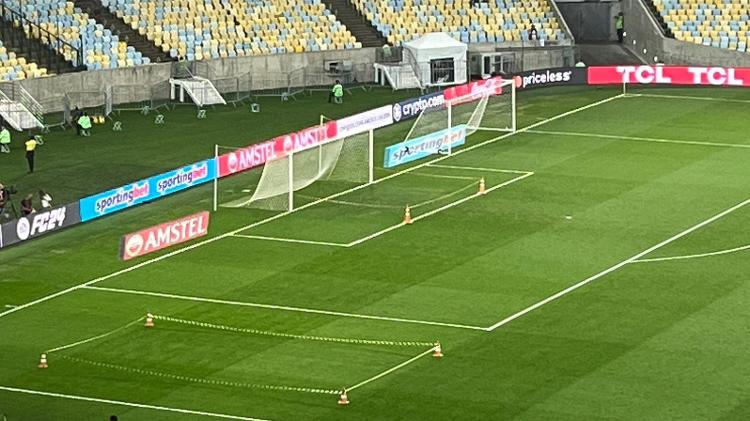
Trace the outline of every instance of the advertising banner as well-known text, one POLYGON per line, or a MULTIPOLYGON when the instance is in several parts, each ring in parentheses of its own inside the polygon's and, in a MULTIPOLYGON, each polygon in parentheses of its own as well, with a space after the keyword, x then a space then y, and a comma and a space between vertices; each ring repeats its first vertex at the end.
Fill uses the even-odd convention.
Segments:
POLYGON ((420 113, 426 109, 441 108, 445 105, 445 97, 443 91, 434 93, 403 101, 393 105, 392 115, 395 122, 398 122, 411 119, 418 117, 420 113))
POLYGON ((608 66, 604 67, 588 67, 588 83, 592 85, 607 84, 620 84, 624 83, 635 84, 701 85, 716 86, 750 86, 750 68, 701 67, 697 66, 608 66))
POLYGON ((459 125, 449 129, 445 129, 423 136, 390 146, 385 149, 384 167, 389 168, 420 159, 447 149, 449 141, 452 149, 464 144, 466 136, 466 125, 459 125))
POLYGON ((517 89, 529 89, 553 86, 570 85, 587 85, 587 68, 554 68, 550 69, 529 71, 517 74, 514 77, 517 89))
POLYGON ((119 211, 136 205, 154 200, 210 181, 214 179, 216 170, 214 159, 210 159, 164 173, 114 189, 84 198, 80 200, 80 215, 83 222, 119 211))
POLYGON ((394 120, 392 105, 388 105, 351 116, 336 121, 337 131, 336 139, 339 139, 366 132, 393 124, 394 120))
POLYGON ((338 134, 338 126, 336 121, 331 121, 322 126, 315 126, 293 133, 277 137, 271 140, 236 150, 219 156, 218 161, 218 177, 223 177, 248 170, 262 165, 268 162, 285 157, 289 152, 303 150, 336 138, 338 134))
POLYGON ((178 244, 197 238, 204 236, 208 233, 209 219, 209 212, 205 211, 196 214, 148 228, 123 236, 120 249, 120 258, 123 260, 129 260, 141 256, 178 244))
POLYGON ((494 77, 484 80, 474 81, 461 85, 448 88, 443 91, 445 101, 449 101, 454 105, 473 101, 487 95, 493 96, 502 94, 502 84, 504 80, 502 77, 494 77))
POLYGON ((35 212, 27 216, 19 218, 9 222, 3 223, 0 227, 0 235, 2 247, 6 247, 56 231, 80 223, 81 221, 78 202, 61 206, 50 209, 46 209, 35 212))

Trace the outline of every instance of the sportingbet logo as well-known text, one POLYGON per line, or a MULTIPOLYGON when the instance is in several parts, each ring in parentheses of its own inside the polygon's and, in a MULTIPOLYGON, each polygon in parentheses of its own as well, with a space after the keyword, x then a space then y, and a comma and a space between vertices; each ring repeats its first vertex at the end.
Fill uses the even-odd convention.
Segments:
POLYGON ((31 237, 39 235, 63 227, 65 222, 66 214, 66 206, 52 210, 33 214, 30 222, 28 217, 23 217, 19 219, 16 225, 16 233, 19 239, 23 241, 31 237))
POLYGON ((194 183, 205 179, 209 176, 208 165, 206 161, 191 168, 182 169, 178 170, 177 173, 169 177, 162 179, 156 181, 156 189, 158 194, 163 194, 175 189, 192 185, 194 183))
POLYGON ((124 260, 129 260, 141 256, 178 244, 206 235, 208 233, 209 217, 209 212, 204 211, 184 218, 155 226, 133 233, 123 236, 120 254, 120 258, 124 260))
POLYGON ((393 120, 397 122, 410 119, 415 118, 426 109, 440 108, 445 105, 445 97, 442 91, 435 93, 404 101, 398 103, 393 106, 393 120))
POLYGON ((589 84, 617 84, 622 83, 645 84, 694 85, 725 86, 750 86, 750 68, 699 67, 675 66, 618 66, 614 67, 593 67, 589 68, 588 78, 589 84))
POLYGON ((140 199, 149 197, 150 191, 148 181, 142 181, 120 188, 110 195, 101 198, 95 201, 95 209, 97 213, 104 214, 111 209, 122 206, 128 207, 140 199))
POLYGON ((392 145, 386 148, 384 159, 384 167, 388 168, 417 160, 447 149, 449 143, 453 149, 465 143, 466 129, 466 125, 459 125, 450 129, 445 129, 398 144, 392 145))

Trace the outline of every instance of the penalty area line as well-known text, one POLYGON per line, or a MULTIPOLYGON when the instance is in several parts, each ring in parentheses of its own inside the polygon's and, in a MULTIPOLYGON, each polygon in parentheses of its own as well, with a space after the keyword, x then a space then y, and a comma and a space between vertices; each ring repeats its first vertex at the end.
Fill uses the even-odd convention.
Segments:
POLYGON ((750 144, 739 144, 716 142, 683 140, 656 138, 639 137, 601 134, 577 132, 549 131, 543 130, 529 130, 528 133, 553 135, 574 137, 595 138, 611 140, 617 140, 634 141, 656 143, 686 145, 712 147, 731 148, 750 149, 750 144))
POLYGON ((279 305, 247 302, 191 296, 127 289, 91 286, 85 286, 80 289, 116 293, 157 297, 187 301, 200 302, 236 306, 269 309, 312 314, 318 314, 332 316, 393 322, 424 325, 471 330, 486 330, 482 327, 453 323, 421 320, 383 316, 360 314, 328 310, 316 309, 279 305))
POLYGON ((344 243, 327 242, 321 241, 308 240, 296 239, 281 237, 275 237, 254 235, 238 234, 233 234, 233 237, 262 240, 271 241, 291 243, 307 244, 314 245, 332 246, 339 247, 350 247, 348 244, 344 243))
POLYGON ((511 322, 516 319, 541 307, 578 289, 592 282, 629 264, 634 263, 644 256, 689 234, 733 212, 745 206, 750 203, 750 198, 735 205, 663 241, 639 253, 579 282, 524 309, 486 328, 486 330, 491 332, 500 327, 511 322))
POLYGON ((131 402, 100 398, 58 393, 4 386, 0 386, 0 391, 15 393, 49 397, 63 399, 99 403, 120 406, 150 410, 177 413, 187 415, 195 415, 223 419, 250 421, 270 421, 265 419, 241 416, 218 413, 171 407, 131 402))
MULTIPOLYGON (((416 216, 412 218, 412 222, 416 222, 422 219, 424 219, 451 208, 462 204, 472 199, 482 196, 483 194, 478 192, 471 195, 422 214, 416 216)), ((407 225, 405 222, 399 223, 366 236, 351 242, 347 244, 347 247, 353 247, 376 238, 407 225)), ((485 194, 522 180, 533 175, 533 172, 524 172, 524 174, 507 181, 486 189, 485 194)))

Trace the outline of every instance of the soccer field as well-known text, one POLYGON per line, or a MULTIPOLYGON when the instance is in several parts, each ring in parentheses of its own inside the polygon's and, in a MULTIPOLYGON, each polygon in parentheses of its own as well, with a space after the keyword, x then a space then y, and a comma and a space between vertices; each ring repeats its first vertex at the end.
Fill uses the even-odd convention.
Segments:
MULTIPOLYGON (((563 89, 520 92, 518 133, 477 132, 450 156, 439 155, 396 169, 382 169, 383 148, 403 139, 409 125, 400 124, 376 134, 376 183, 333 193, 315 185, 300 192, 301 206, 291 213, 223 208, 213 214, 209 236, 185 246, 126 263, 116 260, 120 237, 125 233, 211 207, 211 186, 205 186, 3 252, 0 257, 0 412, 9 420, 101 420, 114 413, 124 420, 230 419, 247 420, 656 420, 679 419, 747 420, 750 413, 750 319, 746 219, 750 217, 748 112, 750 92, 724 89, 630 89, 626 96, 617 89, 563 89), (412 225, 402 224, 405 204, 411 205, 412 225), (47 353, 49 369, 37 369, 41 353, 47 353), (144 327, 146 313, 155 315, 154 328, 144 327), (336 404, 345 389, 350 405, 336 404), (438 342, 444 357, 433 357, 438 342), (483 177, 487 194, 477 191, 483 177)), ((245 182, 240 176, 219 186, 236 192, 245 182)), ((226 135, 215 125, 206 132, 218 138, 226 135)), ((302 111, 309 103, 287 104, 302 111)))

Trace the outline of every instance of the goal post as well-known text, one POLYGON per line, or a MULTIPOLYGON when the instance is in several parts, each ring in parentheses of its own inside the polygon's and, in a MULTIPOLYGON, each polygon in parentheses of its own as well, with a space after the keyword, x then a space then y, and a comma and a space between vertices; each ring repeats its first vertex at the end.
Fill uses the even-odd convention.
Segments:
MULTIPOLYGON (((336 138, 308 147, 291 150, 284 155, 268 161, 260 167, 239 173, 223 179, 216 179, 214 185, 214 209, 225 208, 250 208, 289 212, 302 205, 359 185, 374 182, 373 129, 364 132, 340 138, 336 138), (304 195, 298 192, 305 190, 304 195)), ((217 146, 215 152, 217 158, 226 147, 217 146)))
MULTIPOLYGON (((404 142, 446 130, 450 132, 457 127, 465 127, 467 138, 478 131, 501 132, 511 133, 517 131, 516 104, 516 86, 514 81, 495 78, 486 81, 472 82, 462 86, 466 89, 450 88, 444 92, 444 102, 424 109, 420 112, 405 137, 404 142)), ((445 148, 448 155, 452 154, 453 148, 452 142, 446 142, 445 148)))

